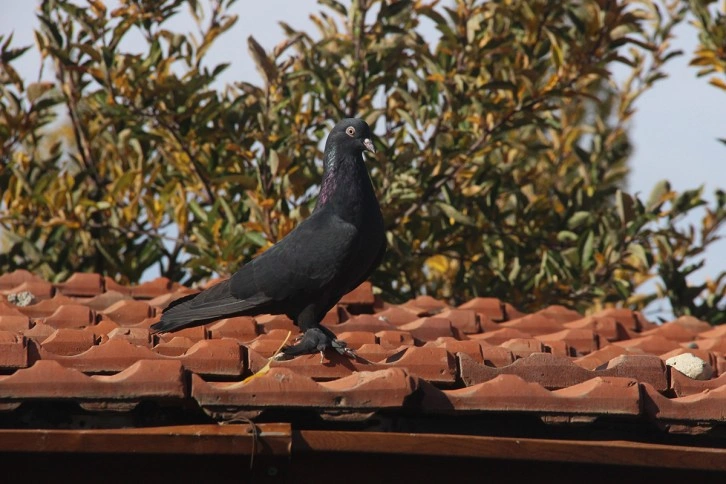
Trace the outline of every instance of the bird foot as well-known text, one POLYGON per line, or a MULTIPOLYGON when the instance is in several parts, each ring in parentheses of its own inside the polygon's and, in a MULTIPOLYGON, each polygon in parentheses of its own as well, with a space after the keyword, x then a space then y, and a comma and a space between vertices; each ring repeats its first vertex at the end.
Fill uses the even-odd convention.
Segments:
POLYGON ((325 358, 324 354, 326 349, 331 348, 340 354, 352 358, 358 357, 353 350, 347 347, 345 342, 335 338, 333 333, 328 330, 315 327, 307 330, 302 336, 296 344, 284 348, 274 359, 280 361, 288 360, 298 355, 320 353, 321 357, 321 364, 325 362, 325 358))

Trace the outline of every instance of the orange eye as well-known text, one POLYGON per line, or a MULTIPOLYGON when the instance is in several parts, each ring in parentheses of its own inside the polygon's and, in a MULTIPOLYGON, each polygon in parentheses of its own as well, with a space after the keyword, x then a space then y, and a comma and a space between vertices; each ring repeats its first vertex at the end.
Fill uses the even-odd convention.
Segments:
POLYGON ((353 136, 355 135, 355 128, 351 126, 351 127, 346 128, 346 134, 347 134, 352 137, 353 136))

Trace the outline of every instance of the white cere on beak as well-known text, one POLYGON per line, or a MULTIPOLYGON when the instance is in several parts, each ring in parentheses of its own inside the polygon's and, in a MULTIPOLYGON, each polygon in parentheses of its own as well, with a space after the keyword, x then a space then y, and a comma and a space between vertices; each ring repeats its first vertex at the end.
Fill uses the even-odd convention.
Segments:
POLYGON ((376 151, 375 150, 373 143, 371 139, 365 138, 367 139, 364 139, 363 143, 367 150, 375 154, 376 151))

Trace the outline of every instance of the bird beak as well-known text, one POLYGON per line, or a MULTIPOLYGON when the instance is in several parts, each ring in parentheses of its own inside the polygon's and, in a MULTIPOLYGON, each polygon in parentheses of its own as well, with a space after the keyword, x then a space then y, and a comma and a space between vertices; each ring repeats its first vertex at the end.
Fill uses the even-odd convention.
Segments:
POLYGON ((366 149, 371 152, 375 154, 376 151, 375 150, 372 140, 368 138, 367 138, 363 140, 363 143, 366 149))

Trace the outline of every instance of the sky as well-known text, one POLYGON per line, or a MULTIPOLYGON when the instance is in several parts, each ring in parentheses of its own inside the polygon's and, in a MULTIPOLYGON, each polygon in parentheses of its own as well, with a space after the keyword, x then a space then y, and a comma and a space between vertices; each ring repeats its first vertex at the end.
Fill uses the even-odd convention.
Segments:
MULTIPOLYGON (((631 158, 628 191, 646 198, 658 181, 668 179, 675 190, 679 191, 705 185, 705 192, 712 201, 715 188, 726 189, 726 147, 716 139, 726 137, 726 94, 709 85, 705 78, 697 78, 695 69, 688 66, 688 61, 697 44, 696 29, 685 23, 677 28, 673 46, 684 51, 685 55, 672 60, 665 69, 669 77, 644 94, 637 102, 631 130, 631 136, 635 151, 631 158)), ((263 2, 242 0, 233 5, 232 11, 240 16, 236 25, 215 44, 208 54, 208 66, 230 61, 230 67, 223 73, 221 81, 226 84, 236 81, 260 82, 260 77, 247 51, 247 36, 252 35, 268 51, 285 37, 277 21, 285 21, 293 27, 309 31, 315 30, 308 15, 319 10, 316 0, 278 0, 263 2)), ((0 34, 14 33, 14 46, 33 44, 33 29, 37 27, 35 12, 37 2, 28 1, 0 0, 0 34)), ((726 267, 726 240, 720 240, 707 254, 706 266, 691 278, 691 282, 698 283, 709 277, 713 278, 726 267)), ((37 53, 32 49, 14 64, 21 76, 28 80, 37 78, 40 60, 37 53)), ((191 17, 184 12, 169 27, 182 31, 196 31, 191 17)), ((438 34, 431 25, 424 25, 424 37, 434 42, 438 34)), ((668 308, 662 304, 649 309, 649 315, 667 315, 668 308)), ((115 2, 105 2, 112 6, 115 2)))

